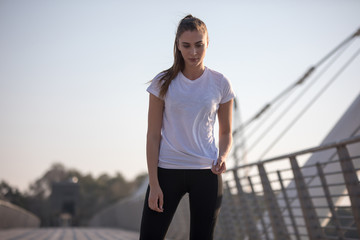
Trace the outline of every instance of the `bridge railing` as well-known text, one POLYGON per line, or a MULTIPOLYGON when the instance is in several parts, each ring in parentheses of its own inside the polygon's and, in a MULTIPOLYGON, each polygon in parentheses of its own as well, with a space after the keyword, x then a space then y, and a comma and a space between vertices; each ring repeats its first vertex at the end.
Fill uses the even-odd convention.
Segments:
POLYGON ((22 208, 8 202, 1 200, 0 201, 0 229, 19 228, 32 228, 39 227, 40 225, 40 220, 38 217, 22 208))
POLYGON ((360 135, 342 141, 325 145, 247 165, 228 170, 224 176, 224 196, 221 213, 217 228, 217 239, 297 239, 359 239, 360 233, 360 189, 358 177, 360 170, 360 135))

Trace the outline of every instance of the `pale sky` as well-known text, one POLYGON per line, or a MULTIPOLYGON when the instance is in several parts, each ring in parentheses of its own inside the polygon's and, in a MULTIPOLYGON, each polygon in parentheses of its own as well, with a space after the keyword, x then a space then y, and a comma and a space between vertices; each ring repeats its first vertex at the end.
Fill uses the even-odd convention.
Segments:
MULTIPOLYGON (((210 44, 205 61, 205 65, 226 75, 231 81, 240 103, 242 119, 246 120, 253 116, 257 111, 305 73, 309 67, 315 64, 347 37, 360 28, 360 1, 353 0, 301 1, 208 1, 185 0, 181 1, 69 0, 0 0, 0 178, 23 190, 32 181, 39 177, 55 162, 60 162, 69 167, 97 176, 102 173, 112 174, 119 171, 130 181, 139 173, 146 172, 145 145, 148 97, 146 82, 172 64, 172 50, 176 28, 179 20, 189 13, 203 20, 209 30, 210 44)), ((320 99, 265 158, 318 145, 351 103, 360 92, 360 60, 358 59, 333 83, 320 99)), ((314 87, 313 94, 305 98, 294 111, 301 108, 341 66, 340 62, 335 69, 314 87)), ((360 47, 360 42, 358 38, 346 52, 343 62, 360 47)), ((260 146, 249 159, 258 161, 257 156, 265 146, 260 146)), ((274 131, 272 137, 277 135, 280 129, 274 131)))

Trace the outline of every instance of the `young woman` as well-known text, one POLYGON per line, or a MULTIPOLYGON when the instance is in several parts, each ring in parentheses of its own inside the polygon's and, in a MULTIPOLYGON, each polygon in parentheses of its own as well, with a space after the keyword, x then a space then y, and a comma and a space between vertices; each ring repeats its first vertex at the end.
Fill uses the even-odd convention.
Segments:
POLYGON ((198 18, 188 15, 179 22, 174 45, 174 61, 173 66, 157 75, 152 81, 147 90, 150 94, 148 118, 147 147, 147 159, 149 178, 149 185, 146 196, 143 212, 140 235, 140 240, 157 240, 164 239, 173 216, 179 203, 184 194, 189 193, 190 215, 190 240, 212 240, 216 221, 220 207, 222 195, 222 182, 221 175, 226 169, 225 161, 232 143, 232 107, 234 95, 230 82, 223 75, 204 66, 204 58, 209 42, 206 25, 198 18), (217 114, 219 125, 219 149, 215 146, 214 126, 217 114))

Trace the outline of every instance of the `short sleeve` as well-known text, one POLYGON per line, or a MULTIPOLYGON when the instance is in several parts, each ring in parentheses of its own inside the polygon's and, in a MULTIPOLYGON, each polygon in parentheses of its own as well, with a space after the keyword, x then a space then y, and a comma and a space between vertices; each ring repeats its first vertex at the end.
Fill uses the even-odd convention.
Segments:
POLYGON ((231 84, 231 82, 225 77, 223 78, 222 91, 222 97, 220 103, 221 104, 225 103, 229 101, 234 98, 236 96, 231 84))
POLYGON ((161 98, 160 96, 160 92, 161 84, 159 83, 161 75, 162 74, 158 74, 151 82, 147 89, 145 90, 148 92, 156 96, 156 97, 161 98))

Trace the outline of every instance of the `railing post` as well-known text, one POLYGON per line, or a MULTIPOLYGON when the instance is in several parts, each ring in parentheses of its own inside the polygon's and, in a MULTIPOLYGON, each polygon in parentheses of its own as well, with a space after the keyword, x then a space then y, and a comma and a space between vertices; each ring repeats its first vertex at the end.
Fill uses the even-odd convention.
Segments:
POLYGON ((334 220, 335 225, 338 238, 340 240, 344 239, 343 233, 340 226, 340 222, 339 222, 331 196, 327 183, 326 179, 321 166, 320 163, 316 163, 317 169, 321 182, 324 192, 329 208, 332 215, 332 219, 334 220))
POLYGON ((277 171, 278 178, 280 183, 282 192, 284 197, 284 200, 286 204, 287 209, 289 213, 289 216, 291 221, 295 236, 297 240, 300 240, 300 236, 298 230, 293 213, 291 208, 289 199, 284 186, 280 171, 277 171))
POLYGON ((291 164, 295 182, 300 203, 309 237, 310 240, 320 239, 324 238, 322 230, 313 204, 309 193, 302 174, 297 162, 295 156, 290 156, 290 162, 291 164))
POLYGON ((248 180, 251 187, 253 197, 253 201, 255 206, 257 217, 260 219, 263 230, 263 234, 265 235, 266 240, 269 240, 269 236, 265 222, 263 218, 263 215, 258 202, 257 200, 256 193, 254 189, 253 183, 252 182, 251 177, 248 177, 248 180))
POLYGON ((258 169, 261 180, 263 187, 265 204, 269 213, 269 215, 271 223, 274 236, 276 240, 284 240, 288 239, 290 240, 290 237, 288 233, 287 228, 281 213, 277 200, 273 191, 271 185, 264 167, 262 163, 258 163, 258 169))
POLYGON ((357 229, 359 235, 360 237, 360 190, 359 181, 353 164, 349 153, 345 145, 339 145, 341 146, 337 146, 337 152, 340 159, 340 163, 342 170, 344 178, 345 183, 351 203, 352 210, 357 229))
POLYGON ((252 212, 248 203, 248 201, 247 197, 243 191, 240 181, 240 180, 237 174, 237 170, 233 170, 234 179, 235 181, 238 193, 239 200, 240 206, 240 211, 242 215, 242 219, 244 220, 245 224, 245 230, 250 240, 259 240, 260 238, 257 227, 256 226, 256 222, 252 212))

